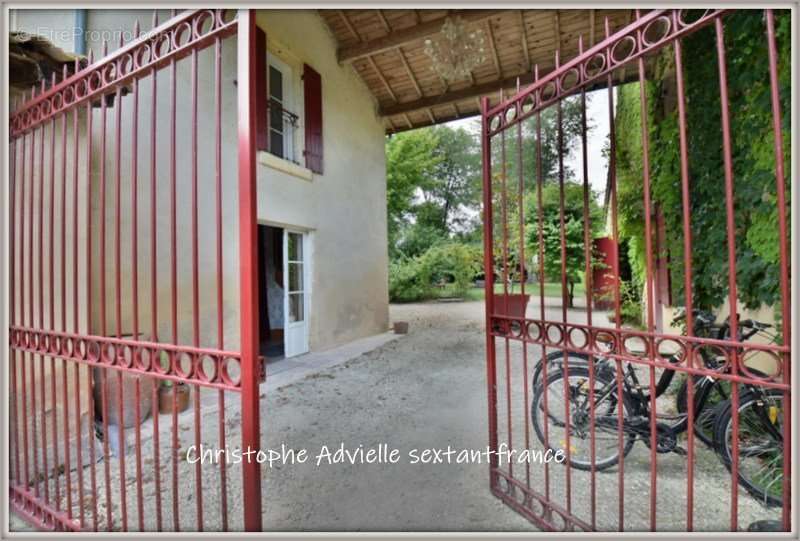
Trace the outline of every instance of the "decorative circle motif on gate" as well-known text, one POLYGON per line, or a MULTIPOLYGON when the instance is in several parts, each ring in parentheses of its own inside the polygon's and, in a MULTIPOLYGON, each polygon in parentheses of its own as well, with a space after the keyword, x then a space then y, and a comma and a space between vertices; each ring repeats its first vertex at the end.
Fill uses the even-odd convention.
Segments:
POLYGON ((670 338, 661 338, 656 340, 656 351, 661 358, 670 358, 674 360, 678 363, 684 363, 687 359, 686 353, 687 351, 687 347, 685 343, 676 339, 670 338))
POLYGON ((599 329, 591 329, 590 334, 592 335, 593 349, 600 352, 605 353, 613 354, 617 353, 617 339, 610 331, 599 329))
POLYGON ((134 69, 137 69, 148 64, 151 59, 151 45, 148 41, 139 45, 135 50, 133 54, 134 69))
POLYGON ((101 352, 100 361, 103 364, 115 364, 116 360, 116 347, 111 343, 107 343, 100 347, 101 352))
POLYGON ((696 343, 691 346, 695 361, 695 365, 703 364, 706 369, 718 372, 723 372, 728 370, 730 366, 730 353, 728 349, 715 344, 710 344, 696 343))
POLYGON ((541 341, 542 337, 542 327, 540 322, 534 321, 529 321, 526 326, 526 334, 528 339, 532 341, 541 341))
POLYGON ((513 122, 517 115, 517 109, 516 104, 514 104, 506 109, 504 117, 505 122, 513 122))
POLYGON ((534 94, 529 94, 522 100, 522 114, 526 114, 530 112, 534 109, 536 105, 535 98, 534 94))
POLYGON ((145 371, 150 371, 152 367, 153 363, 153 354, 149 347, 142 347, 137 348, 137 353, 134 358, 134 367, 140 370, 145 371))
POLYGON ((576 87, 580 80, 580 74, 578 68, 572 68, 565 73, 558 79, 559 83, 559 88, 561 92, 567 92, 571 90, 576 87))
POLYGON ((156 35, 150 33, 137 37, 104 58, 88 66, 36 95, 35 88, 29 97, 12 114, 10 120, 11 136, 15 137, 36 127, 51 117, 98 95, 115 92, 115 87, 129 83, 134 78, 140 78, 150 74, 151 70, 156 68, 159 61, 192 50, 199 50, 208 45, 212 37, 224 37, 233 33, 236 28, 236 10, 194 10, 180 15, 169 26, 160 29, 156 35))
POLYGON ((206 382, 214 382, 217 377, 217 366, 220 360, 207 354, 200 357, 200 358, 197 364, 196 371, 197 376, 202 380, 206 382))
POLYGON ((678 23, 685 27, 691 26, 696 24, 709 16, 709 13, 713 10, 705 9, 682 9, 678 11, 678 23))
POLYGON ((551 345, 560 345, 565 341, 563 325, 555 323, 551 323, 546 326, 546 330, 545 334, 546 342, 551 345))
POLYGON ((634 36, 626 35, 612 47, 610 54, 612 61, 616 64, 621 64, 625 62, 634 55, 637 49, 637 44, 634 36))
POLYGON ((671 28, 671 23, 670 18, 665 15, 657 18, 652 21, 647 25, 642 33, 642 40, 646 46, 653 46, 659 43, 669 35, 671 28))
POLYGON ((184 351, 179 353, 177 358, 177 362, 173 362, 173 372, 179 377, 185 379, 192 379, 194 362, 192 354, 184 351))
POLYGON ((202 10, 192 22, 193 36, 197 39, 201 38, 210 32, 214 27, 215 21, 216 21, 214 12, 211 10, 202 10))
POLYGON ((638 334, 627 334, 621 334, 622 349, 624 354, 635 357, 652 358, 652 350, 650 347, 649 340, 645 336, 638 334))
POLYGON ((230 357, 226 357, 223 361, 220 367, 220 374, 224 382, 230 385, 238 386, 240 382, 241 372, 239 359, 230 357))
POLYGON ((662 10, 650 11, 632 23, 621 33, 607 38, 572 60, 562 64, 544 77, 537 77, 532 84, 507 100, 503 100, 485 113, 489 121, 487 136, 492 136, 548 106, 579 88, 583 87, 638 57, 663 47, 665 42, 692 31, 698 26, 706 24, 727 11, 722 9, 704 10, 662 10), (520 106, 519 113, 513 122, 499 118, 513 104, 520 106), (534 107, 520 107, 530 96, 537 96, 534 107))
POLYGON ((592 78, 600 74, 606 66, 606 56, 602 53, 597 53, 586 62, 583 65, 583 74, 584 78, 592 78))
POLYGON ((568 332, 567 337, 569 345, 574 348, 581 349, 585 349, 589 342, 589 334, 587 330, 583 328, 577 327, 572 327, 568 332))
POLYGON ((758 381, 780 381, 783 374, 783 363, 780 357, 774 352, 760 349, 750 348, 742 350, 738 358, 738 367, 741 374, 758 381))

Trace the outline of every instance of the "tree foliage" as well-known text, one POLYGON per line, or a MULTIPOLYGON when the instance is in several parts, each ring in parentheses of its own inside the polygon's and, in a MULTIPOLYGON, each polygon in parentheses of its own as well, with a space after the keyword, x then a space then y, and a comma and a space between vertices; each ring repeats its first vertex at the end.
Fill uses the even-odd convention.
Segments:
MULTIPOLYGON (((737 284, 740 300, 748 308, 776 304, 780 300, 778 255, 779 245, 777 218, 774 147, 764 18, 761 11, 742 10, 726 17, 725 32, 733 165, 737 284)), ((693 301, 695 306, 710 309, 722 304, 728 293, 728 265, 724 171, 718 65, 713 25, 683 39, 689 161, 692 255, 693 301)), ((667 47, 658 59, 655 78, 645 86, 651 167, 650 174, 652 201, 662 209, 666 225, 672 283, 678 291, 676 302, 683 302, 683 219, 677 110, 662 98, 675 83, 670 75, 674 70, 674 52, 667 47)), ((638 83, 619 88, 616 122, 618 136, 616 149, 620 228, 621 235, 630 239, 631 262, 641 284, 645 254, 640 93, 638 83)), ((776 11, 776 30, 778 46, 780 98, 783 113, 784 149, 785 161, 789 164, 790 90, 790 15, 788 11, 776 11)))
POLYGON ((446 242, 435 245, 416 257, 402 257, 390 263, 389 274, 389 299, 396 302, 408 302, 428 299, 437 295, 437 288, 445 289, 450 296, 462 296, 467 292, 481 267, 481 249, 477 246, 454 242, 446 242))
MULTIPOLYGON (((543 186, 542 193, 542 234, 544 258, 540 266, 548 280, 561 282, 562 260, 565 261, 565 278, 567 286, 568 306, 572 307, 574 303, 574 285, 579 283, 585 273, 587 248, 585 234, 588 230, 589 245, 588 250, 591 265, 595 266, 592 241, 604 228, 602 212, 597 202, 596 195, 589 189, 585 195, 583 185, 573 182, 564 182, 564 233, 565 249, 563 255, 561 248, 561 190, 558 184, 550 183, 543 186), (584 204, 588 202, 588 224, 584 217, 584 204), (588 201, 583 198, 587 196, 588 201)), ((526 199, 526 250, 538 258, 539 250, 539 212, 538 197, 531 193, 526 199)))
POLYGON ((388 137, 386 144, 387 176, 387 219, 390 256, 395 256, 397 242, 403 228, 413 216, 415 195, 419 186, 430 184, 436 167, 440 158, 435 151, 439 141, 430 130, 415 130, 388 137))
POLYGON ((387 141, 387 201, 390 253, 391 258, 419 255, 435 243, 447 240, 457 233, 468 232, 476 226, 474 222, 480 202, 480 149, 475 135, 463 128, 455 129, 445 126, 415 130, 389 137, 387 141))

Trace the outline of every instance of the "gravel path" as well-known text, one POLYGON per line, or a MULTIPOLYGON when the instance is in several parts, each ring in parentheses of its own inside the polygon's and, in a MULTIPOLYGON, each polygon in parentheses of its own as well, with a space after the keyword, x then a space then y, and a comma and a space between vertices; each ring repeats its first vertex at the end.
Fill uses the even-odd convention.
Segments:
MULTIPOLYGON (((344 364, 316 372, 297 382, 262 394, 263 447, 306 449, 311 457, 305 464, 277 465, 263 472, 264 528, 274 531, 319 530, 536 531, 535 526, 493 497, 488 490, 488 467, 484 464, 409 464, 408 451, 427 448, 485 449, 488 435, 482 302, 393 305, 391 319, 410 321, 410 334, 344 364), (335 450, 341 442, 348 449, 386 444, 402 453, 397 464, 313 464, 323 445, 335 450)), ((695 530, 721 531, 730 528, 730 476, 714 454, 697 442, 695 477, 695 530)), ((686 510, 686 458, 675 454, 658 455, 657 522, 658 530, 684 530, 686 510)), ((649 530, 649 450, 639 442, 625 460, 625 531, 649 530)), ((500 441, 508 441, 508 426, 513 428, 513 446, 523 447, 526 431, 522 357, 519 347, 512 347, 509 369, 514 381, 509 398, 503 377, 498 383, 500 411, 500 441), (506 399, 512 403, 509 425, 505 407, 506 399)), ((549 467, 550 495, 563 508, 569 504, 575 517, 590 522, 591 482, 588 473, 553 464, 549 467), (570 472, 571 500, 566 502, 566 472, 570 472)), ((601 531, 618 529, 618 469, 614 467, 596 475, 596 525, 601 531)), ((181 529, 196 529, 196 467, 180 461, 176 477, 181 529)), ((172 529, 172 475, 169 441, 170 416, 160 416, 163 529, 172 529)), ((218 467, 201 467, 205 530, 220 530, 221 502, 218 467)), ((156 492, 153 482, 153 450, 151 437, 142 442, 145 476, 142 514, 146 530, 155 529, 156 492)), ((227 468, 229 529, 241 529, 241 466, 227 468)), ((757 519, 777 518, 778 512, 766 509, 740 490, 740 529, 757 519)), ((216 446, 218 429, 214 405, 216 392, 206 391, 201 441, 216 446)), ((138 513, 132 456, 126 461, 128 528, 137 529, 138 513)), ((225 422, 229 447, 238 446, 238 396, 227 394, 225 422)), ((183 451, 194 442, 191 409, 180 417, 179 446, 183 451)), ((100 517, 105 516, 103 461, 97 463, 100 517)), ((530 484, 542 494, 544 467, 530 466, 530 484)), ((112 487, 119 487, 117 459, 111 458, 112 487)), ((110 494, 115 516, 119 516, 118 488, 110 494)), ((527 431, 531 449, 542 448, 532 430, 527 431)), ((516 466, 514 476, 526 483, 527 471, 516 466)), ((531 364, 540 352, 531 349, 528 354, 531 364)), ((549 307, 555 317, 560 317, 559 307, 549 307)), ((569 316, 580 321, 579 311, 569 316)))

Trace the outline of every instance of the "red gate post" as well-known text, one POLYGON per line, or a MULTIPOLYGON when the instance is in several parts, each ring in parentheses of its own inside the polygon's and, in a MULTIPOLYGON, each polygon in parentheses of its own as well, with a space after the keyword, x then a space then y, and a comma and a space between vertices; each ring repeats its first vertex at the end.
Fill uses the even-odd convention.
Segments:
MULTIPOLYGON (((791 348, 791 311, 788 252, 789 244, 786 208, 786 197, 784 175, 783 138, 781 128, 781 112, 779 94, 777 60, 777 46, 775 40, 774 13, 770 8, 766 13, 768 56, 770 80, 770 88, 775 157, 776 191, 778 212, 779 234, 781 313, 783 325, 783 346, 791 348)), ((790 507, 791 497, 791 460, 784 460, 782 487, 783 500, 782 511, 782 524, 784 531, 791 531, 790 507)), ((786 457, 791 456, 791 424, 790 392, 786 390, 783 398, 784 426, 783 452, 786 457)), ((791 354, 787 352, 783 354, 782 372, 784 384, 791 385, 791 354)))
MULTIPOLYGON (((258 289, 256 241, 257 234, 256 177, 255 160, 256 156, 255 135, 256 115, 256 55, 266 53, 256 50, 256 32, 255 13, 249 9, 241 9, 238 13, 237 63, 238 77, 238 175, 239 257, 241 321, 241 387, 242 443, 243 451, 258 451, 260 440, 259 411, 258 322, 258 289)), ((243 463, 244 529, 248 531, 262 531, 260 467, 253 453, 249 453, 243 463)))
MULTIPOLYGON (((481 100, 482 120, 482 130, 481 137, 483 157, 483 189, 484 251, 485 304, 487 329, 491 329, 494 310, 494 276, 493 253, 493 201, 491 171, 491 152, 487 112, 489 108, 489 100, 484 96, 481 100)), ((486 337, 489 428, 489 445, 491 450, 496 451, 497 447, 497 403, 495 338, 491 332, 487 332, 486 337)), ((490 489, 494 490, 496 477, 495 470, 498 464, 496 454, 491 454, 490 459, 490 489)))

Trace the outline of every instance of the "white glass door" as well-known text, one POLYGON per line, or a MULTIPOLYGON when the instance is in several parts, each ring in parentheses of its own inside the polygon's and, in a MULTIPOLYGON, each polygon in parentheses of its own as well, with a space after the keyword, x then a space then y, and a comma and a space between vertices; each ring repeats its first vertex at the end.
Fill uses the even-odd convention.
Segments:
POLYGON ((284 265, 284 339, 285 357, 291 357, 305 353, 309 351, 308 338, 308 250, 307 234, 284 229, 283 255, 284 265))

